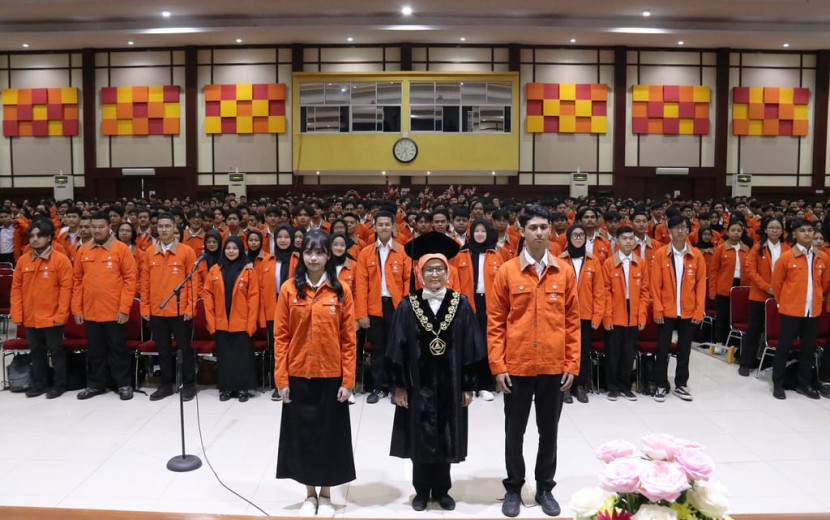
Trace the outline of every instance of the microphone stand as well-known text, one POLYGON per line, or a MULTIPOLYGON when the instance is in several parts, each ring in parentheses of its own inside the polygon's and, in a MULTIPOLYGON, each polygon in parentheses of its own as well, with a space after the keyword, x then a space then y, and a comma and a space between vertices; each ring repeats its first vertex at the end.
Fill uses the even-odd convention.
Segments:
MULTIPOLYGON (((185 472, 195 470, 202 466, 202 461, 198 456, 190 454, 186 454, 185 441, 184 412, 182 364, 182 356, 181 347, 177 351, 177 364, 179 384, 178 389, 180 405, 180 425, 182 453, 171 458, 167 464, 167 469, 174 472, 185 472)), ((175 295, 177 308, 177 316, 180 316, 180 307, 181 301, 180 294, 186 283, 191 280, 197 269, 199 263, 198 261, 191 271, 182 282, 177 285, 170 294, 160 306, 162 310, 170 301, 175 295)))

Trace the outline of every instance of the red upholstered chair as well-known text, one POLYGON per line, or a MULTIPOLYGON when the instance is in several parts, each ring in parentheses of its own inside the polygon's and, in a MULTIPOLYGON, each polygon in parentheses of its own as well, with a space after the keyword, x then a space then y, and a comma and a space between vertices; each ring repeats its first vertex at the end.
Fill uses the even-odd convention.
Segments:
POLYGON ((215 354, 215 339, 208 331, 203 299, 198 299, 196 305, 196 310, 193 319, 193 338, 191 341, 191 345, 197 355, 207 356, 215 354))
MULTIPOLYGON (((266 381, 268 380, 269 360, 270 356, 268 350, 268 337, 266 328, 259 327, 253 337, 253 343, 255 356, 259 357, 261 361, 261 368, 262 368, 260 376, 261 382, 261 387, 264 391, 266 387, 266 381)), ((271 359, 271 369, 273 372, 273 362, 271 359)))
POLYGON ((593 330, 591 340, 590 355, 592 372, 591 376, 591 391, 595 393, 599 393, 600 383, 600 362, 606 357, 605 338, 605 332, 604 328, 601 324, 598 328, 593 330))
POLYGON ((13 271, 4 269, 0 274, 0 324, 4 337, 7 337, 9 332, 11 306, 10 297, 13 275, 13 271))
MULTIPOLYGON (((768 298, 765 303, 765 321, 764 346, 758 368, 756 372, 756 378, 759 377, 764 361, 768 357, 774 357, 775 351, 779 342, 781 321, 777 303, 775 298, 768 298)), ((819 364, 819 350, 817 348, 815 353, 816 361, 815 366, 818 376, 819 364)), ((791 352, 800 348, 800 339, 796 339, 791 348, 791 352)), ((824 320, 824 316, 820 319, 824 320)))
POLYGON ((734 338, 742 342, 743 337, 747 331, 749 319, 749 294, 750 288, 747 286, 740 286, 736 287, 732 287, 730 291, 730 330, 727 337, 726 343, 728 347, 730 339, 734 338))
MULTIPOLYGON (((647 313, 647 317, 645 327, 638 333, 636 358, 637 390, 641 393, 646 384, 644 371, 642 370, 643 362, 646 357, 656 358, 658 350, 658 327, 654 320, 652 307, 650 305, 647 313)), ((670 356, 676 356, 678 347, 676 343, 672 342, 670 346, 670 356)))
POLYGON ((16 337, 9 339, 2 343, 3 386, 1 387, 4 389, 8 388, 8 381, 6 360, 7 356, 12 356, 29 352, 29 346, 26 337, 25 327, 22 324, 17 327, 16 337))
POLYGON ((88 350, 88 340, 86 334, 85 325, 81 324, 81 325, 76 324, 74 317, 71 313, 64 327, 64 336, 63 345, 66 350, 76 353, 82 353, 86 354, 88 350))

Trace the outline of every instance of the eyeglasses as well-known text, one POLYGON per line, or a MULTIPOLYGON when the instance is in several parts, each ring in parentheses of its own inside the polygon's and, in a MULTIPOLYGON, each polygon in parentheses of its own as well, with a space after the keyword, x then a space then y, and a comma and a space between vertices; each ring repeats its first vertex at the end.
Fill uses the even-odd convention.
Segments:
POLYGON ((427 274, 441 274, 445 272, 446 268, 442 266, 438 266, 436 267, 428 267, 424 268, 424 272, 427 274))
POLYGON ((586 235, 583 233, 573 233, 571 236, 571 238, 575 239, 586 238, 586 235))

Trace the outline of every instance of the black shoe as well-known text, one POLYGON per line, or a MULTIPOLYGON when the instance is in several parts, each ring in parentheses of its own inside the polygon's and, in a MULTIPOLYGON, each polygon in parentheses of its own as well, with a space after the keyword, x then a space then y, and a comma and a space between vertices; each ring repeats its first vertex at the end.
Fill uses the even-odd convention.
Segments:
POLYGON ((685 386, 676 386, 673 391, 673 394, 679 398, 685 401, 692 401, 693 397, 685 386))
POLYGON ((197 391, 195 385, 184 385, 181 391, 182 395, 181 396, 182 400, 186 402, 193 400, 196 395, 197 391))
POLYGON ((154 392, 149 396, 150 401, 157 401, 173 395, 174 391, 173 390, 172 385, 162 385, 154 392))
POLYGON ((576 386, 576 400, 581 403, 588 403, 589 401, 587 393, 584 387, 580 386, 576 386))
POLYGON ((785 400, 786 399, 786 395, 785 390, 781 387, 775 386, 773 392, 773 396, 777 399, 781 400, 785 400))
POLYGON ((428 500, 425 496, 416 494, 412 501, 412 506, 413 510, 418 511, 423 511, 426 509, 428 500))
POLYGON ((247 402, 249 398, 249 395, 247 391, 241 391, 239 392, 239 396, 238 398, 239 402, 247 402))
POLYGON ((750 375, 750 369, 747 367, 740 366, 742 367, 739 367, 738 373, 740 376, 747 377, 750 375))
POLYGON ((519 493, 514 491, 509 491, 505 494, 502 506, 502 514, 508 517, 515 517, 519 515, 521 502, 521 497, 519 493))
POLYGON ((653 399, 657 402, 664 402, 669 391, 665 388, 657 388, 654 394, 653 395, 653 399))
POLYGON ((560 514, 561 510, 560 506, 550 491, 544 491, 544 492, 536 494, 535 499, 537 503, 539 503, 544 513, 548 516, 556 516, 560 514))
POLYGON ((44 388, 31 388, 27 390, 26 389, 25 394, 27 398, 32 398, 37 397, 44 394, 47 390, 44 388))
POLYGON ((563 391, 563 402, 567 404, 572 404, 573 402, 573 398, 570 390, 567 390, 563 391))
POLYGON ((275 388, 271 396, 271 400, 274 401, 280 401, 283 399, 282 398, 279 392, 279 389, 275 388))
POLYGON ((378 391, 374 390, 372 390, 372 392, 367 396, 366 401, 369 404, 373 404, 378 403, 379 399, 379 395, 378 391))
POLYGON ((123 386, 118 388, 119 397, 123 401, 131 400, 134 395, 134 389, 130 386, 123 386))
POLYGON ((85 400, 105 393, 107 391, 103 389, 86 388, 77 394, 77 399, 81 400, 85 400))
POLYGON ((49 388, 46 394, 46 399, 54 399, 60 397, 64 392, 64 390, 55 388, 49 388))
POLYGON ((229 391, 222 391, 219 396, 219 400, 222 402, 227 401, 231 398, 231 392, 229 391))
POLYGON ((610 390, 607 395, 607 399, 610 401, 617 401, 619 396, 618 392, 614 390, 610 390))
POLYGON ((440 507, 445 510, 454 510, 456 506, 455 500, 448 494, 445 494, 436 498, 440 507))
POLYGON ((800 386, 796 388, 796 393, 802 395, 811 399, 820 399, 820 393, 816 390, 810 387, 800 386))
POLYGON ((626 400, 631 401, 637 401, 638 399, 636 395, 630 390, 624 390, 621 394, 626 400))
POLYGON ((820 387, 819 392, 823 398, 824 397, 830 399, 830 383, 825 383, 820 387))

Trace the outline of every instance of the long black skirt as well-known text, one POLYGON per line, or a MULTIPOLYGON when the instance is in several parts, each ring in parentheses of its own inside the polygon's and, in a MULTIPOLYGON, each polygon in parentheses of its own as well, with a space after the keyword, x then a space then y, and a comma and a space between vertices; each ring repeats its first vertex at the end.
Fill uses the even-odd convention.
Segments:
POLYGON ((349 406, 347 402, 340 403, 337 399, 337 392, 341 385, 342 378, 307 378, 289 377, 290 404, 283 403, 277 465, 276 478, 289 478, 307 486, 336 486, 355 480, 355 470, 351 437, 349 406))
POLYGON ((235 332, 215 331, 218 378, 218 390, 223 391, 246 391, 257 387, 256 368, 253 344, 251 339, 246 332, 235 332))

